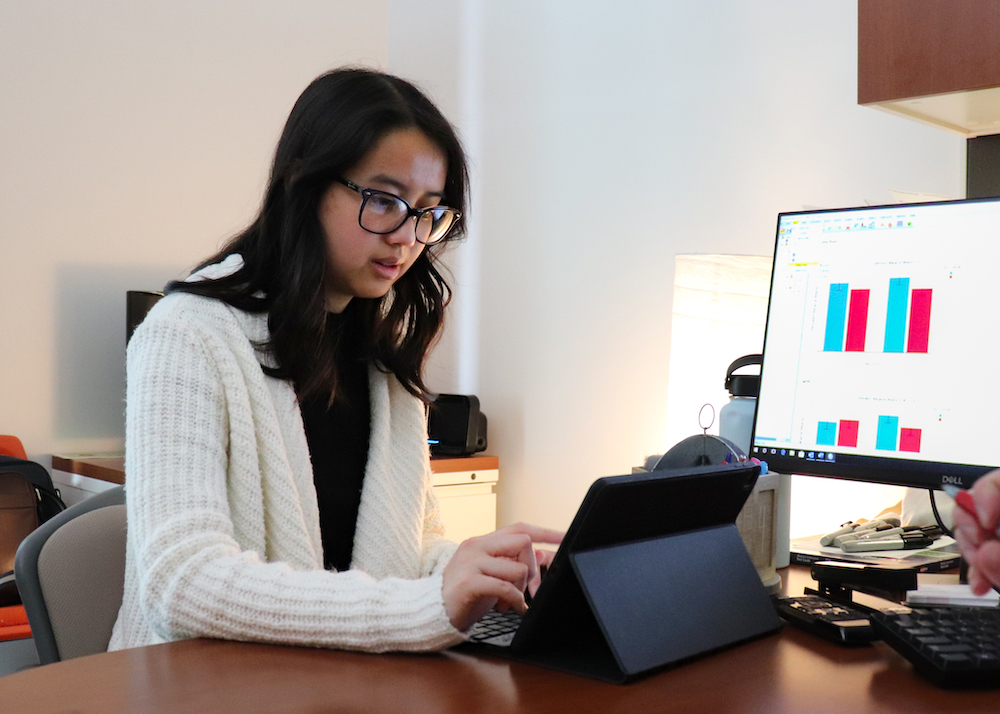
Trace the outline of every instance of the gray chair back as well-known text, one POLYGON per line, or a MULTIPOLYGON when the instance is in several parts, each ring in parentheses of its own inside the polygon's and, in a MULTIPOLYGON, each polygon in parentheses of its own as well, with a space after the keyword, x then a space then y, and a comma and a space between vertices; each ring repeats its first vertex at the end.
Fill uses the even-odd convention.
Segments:
POLYGON ((19 546, 15 559, 15 579, 26 611, 41 665, 106 650, 123 598, 126 528, 124 487, 119 486, 96 495, 63 511, 30 534, 19 546))

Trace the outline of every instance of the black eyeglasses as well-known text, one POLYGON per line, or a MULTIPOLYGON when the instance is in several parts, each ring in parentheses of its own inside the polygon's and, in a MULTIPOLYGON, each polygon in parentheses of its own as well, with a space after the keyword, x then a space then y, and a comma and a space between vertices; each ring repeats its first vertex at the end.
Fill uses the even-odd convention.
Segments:
POLYGON ((423 209, 415 209, 400 197, 387 192, 361 187, 346 178, 337 178, 339 182, 363 196, 358 219, 360 227, 372 233, 383 235, 396 231, 411 217, 416 217, 415 226, 415 240, 425 245, 433 245, 443 240, 461 217, 461 213, 455 209, 444 206, 436 206, 423 209))

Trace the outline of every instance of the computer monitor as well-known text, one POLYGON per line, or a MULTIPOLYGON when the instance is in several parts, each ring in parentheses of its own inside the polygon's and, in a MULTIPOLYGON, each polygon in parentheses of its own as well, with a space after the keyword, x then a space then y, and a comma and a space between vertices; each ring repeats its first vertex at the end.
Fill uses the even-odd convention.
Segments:
POLYGON ((751 451, 774 471, 932 488, 948 483, 967 487, 982 474, 1000 465, 1000 409, 995 403, 1000 370, 1000 198, 783 213, 779 215, 759 393, 751 451))

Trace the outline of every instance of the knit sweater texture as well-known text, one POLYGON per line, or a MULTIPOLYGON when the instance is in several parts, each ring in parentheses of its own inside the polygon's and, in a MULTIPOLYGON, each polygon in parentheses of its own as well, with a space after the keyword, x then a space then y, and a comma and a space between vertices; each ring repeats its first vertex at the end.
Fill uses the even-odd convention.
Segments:
MULTIPOLYGON (((431 484, 424 407, 392 376, 370 367, 371 435, 350 571, 324 571, 317 501, 307 443, 296 394, 290 383, 265 376, 261 368, 268 358, 253 346, 268 340, 267 315, 246 313, 213 299, 176 292, 160 300, 134 334, 129 346, 126 412, 126 469, 127 541, 124 598, 109 646, 111 650, 194 637, 206 637, 375 651, 443 649, 465 639, 450 623, 442 599, 442 572, 456 546, 445 538, 431 484)), ((214 277, 237 269, 242 259, 235 256, 194 276, 214 277)))

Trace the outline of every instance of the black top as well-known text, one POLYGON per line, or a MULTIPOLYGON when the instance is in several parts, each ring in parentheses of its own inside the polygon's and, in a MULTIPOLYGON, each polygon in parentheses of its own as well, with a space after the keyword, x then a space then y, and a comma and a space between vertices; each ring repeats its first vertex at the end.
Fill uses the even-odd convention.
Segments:
POLYGON ((327 334, 338 341, 338 387, 333 405, 328 407, 328 396, 311 397, 300 405, 313 468, 315 486, 317 493, 325 568, 341 571, 349 569, 369 445, 370 425, 370 406, 367 364, 360 349, 360 326, 348 306, 343 314, 328 314, 327 334))

